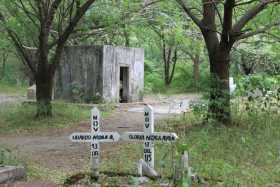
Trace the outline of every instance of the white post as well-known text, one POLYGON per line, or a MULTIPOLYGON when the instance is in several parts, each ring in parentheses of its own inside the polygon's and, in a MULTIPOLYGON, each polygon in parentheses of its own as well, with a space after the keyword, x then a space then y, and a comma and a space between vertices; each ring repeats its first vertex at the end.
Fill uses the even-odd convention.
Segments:
MULTIPOLYGON (((93 176, 97 177, 99 174, 99 155, 100 155, 99 151, 100 147, 99 142, 98 140, 93 140, 91 143, 91 163, 92 163, 91 167, 93 176)), ((100 113, 98 109, 97 108, 93 108, 91 111, 91 130, 92 134, 95 134, 99 132, 100 130, 100 113)))
POLYGON ((152 106, 146 105, 144 109, 144 116, 145 120, 144 127, 144 134, 145 138, 144 145, 144 159, 147 164, 151 167, 154 168, 154 141, 148 140, 147 137, 148 136, 152 135, 154 132, 154 115, 152 106))

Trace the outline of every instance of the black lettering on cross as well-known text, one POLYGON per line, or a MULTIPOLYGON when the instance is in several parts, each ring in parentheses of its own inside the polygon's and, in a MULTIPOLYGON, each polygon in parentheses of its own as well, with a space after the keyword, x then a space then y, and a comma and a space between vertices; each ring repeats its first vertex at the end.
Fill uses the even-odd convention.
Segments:
POLYGON ((145 122, 149 122, 150 120, 150 118, 149 117, 145 117, 145 122))
POLYGON ((99 154, 99 152, 98 151, 94 151, 93 154, 93 156, 98 156, 99 154))
POLYGON ((92 144, 92 148, 94 149, 98 149, 98 144, 94 143, 96 144, 92 144))
POLYGON ((93 124, 93 126, 98 126, 98 121, 94 121, 93 124))
POLYGON ((149 128, 150 124, 149 123, 145 123, 145 127, 148 128, 149 128))
POLYGON ((152 155, 150 154, 145 154, 144 157, 146 158, 144 158, 146 162, 150 162, 152 159, 152 155))
POLYGON ((150 142, 146 142, 144 143, 145 147, 149 147, 150 146, 150 142))
POLYGON ((93 120, 97 120, 98 118, 98 116, 93 116, 93 120))

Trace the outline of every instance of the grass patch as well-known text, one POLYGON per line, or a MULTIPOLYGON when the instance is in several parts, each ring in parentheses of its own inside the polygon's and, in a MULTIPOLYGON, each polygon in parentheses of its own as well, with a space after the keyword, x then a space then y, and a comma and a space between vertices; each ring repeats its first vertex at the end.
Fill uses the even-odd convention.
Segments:
POLYGON ((6 148, 0 146, 0 166, 14 165, 13 166, 19 165, 19 162, 12 152, 12 151, 6 148))
POLYGON ((27 89, 27 87, 23 86, 18 86, 5 83, 1 82, 0 83, 0 94, 16 95, 26 95, 27 89))
MULTIPOLYGON (((202 180, 203 178, 206 184, 192 184, 195 186, 280 186, 280 157, 279 153, 280 145, 280 115, 269 112, 248 112, 240 108, 233 109, 234 125, 230 127, 217 126, 213 124, 201 125, 202 118, 192 113, 187 114, 184 118, 177 118, 161 121, 156 127, 156 131, 161 131, 176 132, 179 137, 178 145, 186 144, 190 157, 190 165, 202 180)), ((89 118, 89 109, 70 105, 69 108, 62 104, 54 104, 55 115, 53 119, 44 119, 47 121, 34 121, 34 115, 35 107, 31 105, 25 106, 9 106, 4 113, 0 112, 0 116, 1 122, 0 131, 5 133, 4 127, 12 132, 18 129, 23 129, 38 130, 44 128, 61 128, 69 126, 71 121, 78 121, 89 118), (3 118, 9 126, 2 126, 3 118), (6 113, 14 108, 14 113, 6 113), (19 124, 21 120, 23 124, 19 124)), ((137 174, 137 161, 143 157, 143 145, 140 143, 123 143, 120 145, 112 145, 109 154, 102 154, 102 158, 101 172, 107 172, 124 173, 137 174)), ((179 157, 175 144, 165 144, 157 143, 155 147, 156 169, 164 177, 159 181, 154 181, 148 186, 159 186, 160 183, 168 183, 172 186, 170 179, 174 173, 174 163, 179 157)), ((58 171, 45 170, 31 165, 29 177, 35 177, 46 178, 56 182, 63 185, 64 180, 71 175, 58 171), (40 172, 40 176, 36 175, 40 172)), ((117 184, 134 184, 135 177, 116 177, 104 179, 104 186, 113 186, 117 184)), ((80 172, 90 171, 90 165, 87 165, 84 171, 80 172)), ((88 155, 85 155, 86 159, 90 162, 88 155)))
MULTIPOLYGON (((193 186, 280 186, 280 157, 279 153, 280 145, 280 116, 269 112, 258 113, 256 114, 240 111, 234 113, 234 125, 230 127, 217 126, 213 124, 201 125, 201 119, 190 113, 184 118, 170 119, 160 123, 157 127, 156 131, 164 131, 175 132, 180 136, 177 145, 157 143, 155 147, 156 170, 160 172, 163 178, 159 181, 155 182, 155 187, 161 183, 166 183, 173 184, 170 180, 174 173, 174 162, 178 161, 179 155, 177 149, 178 145, 186 144, 187 149, 189 153, 191 166, 197 174, 204 182, 204 184, 193 184, 193 186)), ((107 171, 137 173, 137 169, 136 162, 143 157, 143 147, 141 143, 131 143, 129 144, 123 144, 118 150, 111 154, 102 156, 102 170, 107 171)))
POLYGON ((186 144, 190 155, 190 164, 198 174, 202 178, 211 186, 280 186, 280 157, 279 153, 280 145, 280 118, 279 114, 273 114, 269 112, 255 113, 238 110, 234 112, 234 125, 231 127, 218 127, 213 124, 209 124, 206 126, 198 125, 197 120, 192 114, 185 119, 181 119, 167 122, 166 125, 161 127, 161 130, 175 131, 180 137, 178 144, 186 144))
MULTIPOLYGON (((31 133, 35 131, 40 132, 45 131, 49 129, 53 129, 71 127, 71 125, 76 124, 81 121, 88 121, 90 117, 90 107, 87 107, 69 104, 59 103, 54 103, 53 106, 53 117, 48 118, 40 119, 35 118, 36 110, 36 105, 32 104, 11 104, 0 107, 0 133, 4 134, 11 133, 31 133)), ((109 112, 102 113, 106 115, 109 112)))

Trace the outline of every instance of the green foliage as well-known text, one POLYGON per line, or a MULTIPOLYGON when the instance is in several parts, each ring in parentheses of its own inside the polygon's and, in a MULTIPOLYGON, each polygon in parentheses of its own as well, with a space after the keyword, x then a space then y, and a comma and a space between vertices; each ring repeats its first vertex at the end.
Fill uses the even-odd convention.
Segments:
POLYGON ((253 75, 244 77, 240 77, 237 82, 237 94, 241 95, 245 95, 249 92, 251 92, 254 90, 258 89, 262 91, 270 91, 274 90, 278 88, 280 84, 280 76, 271 76, 264 74, 257 74, 253 75))
POLYGON ((147 61, 146 63, 147 69, 145 72, 145 92, 148 93, 167 93, 171 94, 173 93, 192 92, 197 91, 201 92, 206 91, 209 89, 209 73, 208 66, 205 62, 205 64, 201 64, 201 68, 200 77, 198 82, 195 82, 193 76, 193 68, 192 64, 188 63, 181 63, 177 65, 173 81, 169 87, 164 86, 163 74, 162 72, 155 63, 151 61, 147 61))
POLYGON ((0 69, 1 73, 0 74, 4 73, 4 75, 1 79, 0 77, 0 83, 12 86, 26 86, 27 84, 26 76, 25 76, 23 71, 23 67, 18 60, 13 54, 8 53, 8 58, 4 70, 2 69, 3 67, 1 57, 0 58, 0 69))

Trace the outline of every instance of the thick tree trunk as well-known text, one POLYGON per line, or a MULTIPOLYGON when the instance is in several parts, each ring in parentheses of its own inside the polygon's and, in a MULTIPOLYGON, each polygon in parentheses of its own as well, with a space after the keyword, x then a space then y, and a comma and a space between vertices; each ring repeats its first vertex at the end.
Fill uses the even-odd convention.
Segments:
POLYGON ((41 70, 40 73, 37 74, 36 79, 36 90, 37 108, 37 112, 36 116, 39 117, 45 117, 52 116, 52 105, 51 105, 53 90, 53 78, 54 78, 52 73, 47 71, 48 70, 41 70))
POLYGON ((211 84, 209 106, 209 116, 213 119, 226 125, 231 123, 230 100, 229 80, 230 58, 230 54, 229 50, 221 49, 223 48, 219 47, 215 50, 215 54, 210 54, 210 71, 212 79, 211 80, 211 84))

